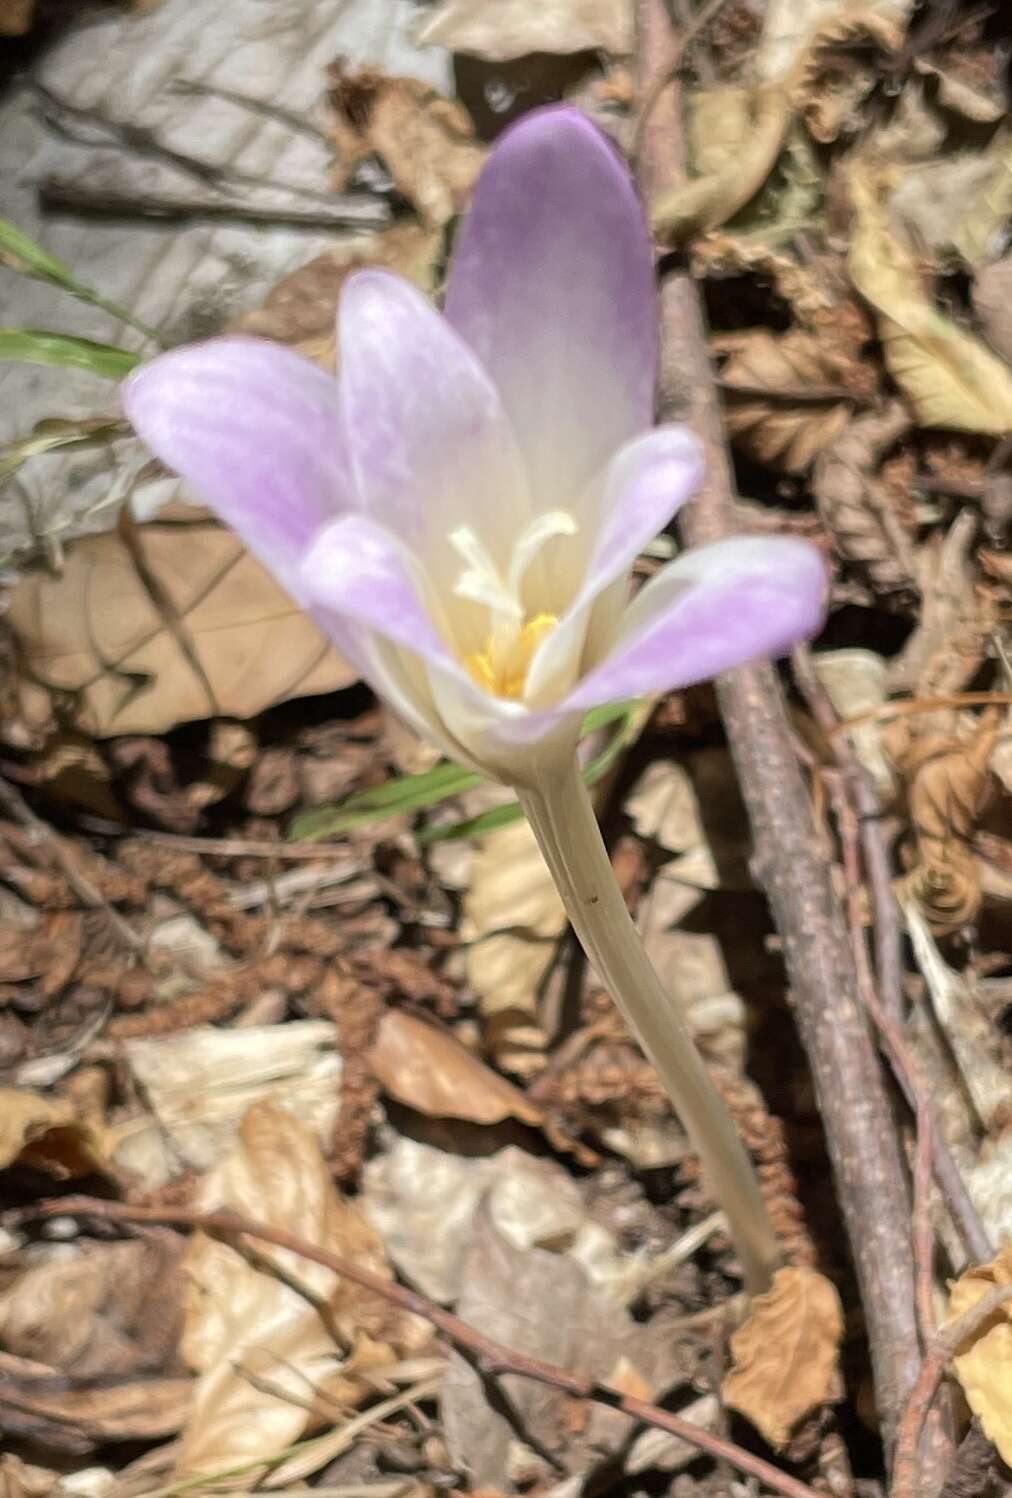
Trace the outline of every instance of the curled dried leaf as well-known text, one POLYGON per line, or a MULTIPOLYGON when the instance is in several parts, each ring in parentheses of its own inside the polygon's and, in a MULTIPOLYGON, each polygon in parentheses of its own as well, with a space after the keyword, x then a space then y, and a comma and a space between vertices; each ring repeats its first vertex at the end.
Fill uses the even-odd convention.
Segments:
POLYGON ((474 1056, 449 1032, 420 1017, 395 1009, 384 1014, 369 1056, 370 1065, 384 1090, 403 1104, 434 1117, 463 1119, 478 1124, 495 1124, 511 1117, 535 1127, 542 1122, 542 1112, 517 1088, 474 1056))
POLYGON ((863 105, 879 80, 879 72, 874 66, 861 61, 860 45, 870 41, 887 53, 895 54, 902 45, 903 33, 899 26, 874 11, 862 9, 854 13, 843 12, 834 16, 812 33, 806 50, 798 59, 791 73, 789 87, 791 103, 815 140, 822 144, 834 142, 842 133, 851 134, 864 124, 863 105))
POLYGON ((981 900, 980 872, 969 839, 983 811, 991 786, 990 759, 1001 730, 995 712, 983 716, 973 738, 966 742, 923 736, 910 741, 898 767, 908 780, 908 805, 914 840, 913 864, 903 882, 903 888, 916 899, 935 932, 953 931, 975 917, 981 900))
POLYGON ((883 410, 860 414, 826 446, 816 458, 811 486, 818 510, 842 554, 848 561, 859 564, 876 590, 885 593, 916 586, 912 539, 891 506, 888 494, 876 475, 882 455, 910 428, 910 419, 900 402, 892 402, 883 410))
MULTIPOLYGON (((984 1433, 994 1443, 1004 1462, 1012 1462, 1012 1301, 1006 1301, 993 1312, 969 1342, 960 1347, 953 1356, 953 1366, 970 1407, 980 1420, 984 1433)), ((967 1269, 950 1287, 949 1320, 954 1321, 969 1311, 995 1287, 1012 1285, 1012 1245, 1006 1245, 995 1259, 988 1264, 967 1269)))
POLYGON ((727 401, 727 426, 733 440, 759 460, 796 474, 806 472, 819 453, 846 431, 852 408, 843 382, 848 372, 847 362, 806 331, 795 329, 779 337, 759 328, 722 341, 722 346, 733 350, 722 371, 722 385, 727 401))
MULTIPOLYGON (((714 156, 706 156, 712 170, 657 196, 651 207, 651 219, 655 232, 668 243, 680 243, 698 231, 717 228, 733 217, 757 193, 768 176, 780 152, 791 114, 786 92, 778 86, 759 88, 747 96, 736 113, 737 131, 722 135, 721 165, 714 167, 714 156)), ((719 103, 726 108, 728 95, 721 89, 719 103)))
POLYGON ((819 1406, 840 1396, 838 1356, 843 1333, 843 1315, 838 1293, 830 1281, 810 1267, 791 1267, 776 1271, 772 1290, 755 1298, 748 1319, 730 1339, 734 1365, 722 1383, 724 1402, 746 1415, 771 1445, 782 1450, 798 1422, 819 1406))
POLYGON ((854 285, 876 310, 885 363, 923 425, 999 435, 1012 429, 1012 370, 977 338, 943 315, 930 300, 915 254, 887 213, 884 196, 895 180, 895 171, 858 159, 848 175, 854 222, 848 266, 854 285))
POLYGON ((437 227, 444 225, 465 206, 486 151, 475 138, 470 116, 460 104, 416 79, 390 76, 372 67, 353 68, 340 59, 332 65, 329 99, 333 117, 332 127, 339 160, 335 184, 341 191, 362 162, 375 155, 383 162, 397 191, 410 203, 424 223, 437 227))

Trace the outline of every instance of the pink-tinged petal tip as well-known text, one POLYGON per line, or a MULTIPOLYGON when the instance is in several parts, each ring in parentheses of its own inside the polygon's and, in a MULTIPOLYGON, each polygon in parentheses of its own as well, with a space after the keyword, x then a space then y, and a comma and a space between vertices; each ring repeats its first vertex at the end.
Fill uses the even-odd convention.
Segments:
POLYGON ((349 481, 339 442, 336 382, 293 352, 263 339, 227 337, 167 352, 141 367, 124 382, 122 400, 126 416, 142 440, 165 465, 186 480, 197 497, 237 531, 253 553, 291 590, 293 567, 310 538, 349 498, 349 481))
POLYGON ((644 588, 624 615, 619 635, 608 655, 582 680, 566 704, 583 710, 600 703, 684 687, 760 658, 777 658, 818 632, 824 619, 827 593, 827 568, 821 553, 807 542, 788 537, 734 537, 692 549, 667 566, 644 588))
POLYGON ((493 149, 478 180, 470 209, 457 236, 447 287, 446 315, 474 350, 498 386, 529 471, 536 506, 569 505, 618 448, 649 426, 652 419, 657 360, 656 307, 652 252, 643 209, 626 166, 611 143, 580 112, 565 106, 534 111, 505 132, 493 149))

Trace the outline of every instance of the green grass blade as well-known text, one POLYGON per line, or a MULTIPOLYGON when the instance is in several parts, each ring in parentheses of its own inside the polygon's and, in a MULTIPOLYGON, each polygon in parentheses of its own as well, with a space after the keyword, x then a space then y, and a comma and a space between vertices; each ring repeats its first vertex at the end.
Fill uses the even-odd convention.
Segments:
MULTIPOLYGON (((376 820, 431 807, 480 785, 482 777, 451 762, 444 762, 421 774, 394 778, 378 787, 352 795, 336 805, 313 810, 294 817, 287 833, 290 840, 316 840, 330 837, 376 820)), ((617 722, 623 725, 605 748, 584 770, 590 784, 601 776, 621 751, 640 707, 639 702, 620 702, 596 708, 586 714, 581 731, 585 734, 617 722)), ((518 819, 521 813, 517 802, 493 808, 474 818, 445 827, 428 828, 417 834, 420 844, 475 835, 518 819)))
MULTIPOLYGON (((600 780, 623 751, 639 727, 639 702, 624 702, 593 710, 584 720, 583 729, 587 731, 621 720, 620 727, 605 746, 581 771, 585 782, 589 787, 600 780)), ((472 818, 447 825, 424 828, 415 835, 420 846, 430 846, 434 843, 454 839, 469 839, 520 820, 524 814, 518 802, 514 801, 493 808, 472 818)))
POLYGON ((0 361, 27 362, 66 368, 79 368, 109 379, 121 380, 139 363, 139 356, 121 348, 70 335, 35 329, 0 329, 0 361))
POLYGON ((353 795, 335 806, 318 809, 297 816, 291 824, 288 835, 292 840, 313 840, 328 837, 369 822, 425 808, 462 793, 480 783, 479 775, 455 764, 444 762, 425 772, 393 779, 378 787, 353 795))
POLYGON ((162 340, 156 331, 116 303, 105 298, 76 279, 68 267, 7 219, 0 218, 0 262, 17 272, 59 287, 79 299, 104 311, 138 331, 161 346, 162 340))

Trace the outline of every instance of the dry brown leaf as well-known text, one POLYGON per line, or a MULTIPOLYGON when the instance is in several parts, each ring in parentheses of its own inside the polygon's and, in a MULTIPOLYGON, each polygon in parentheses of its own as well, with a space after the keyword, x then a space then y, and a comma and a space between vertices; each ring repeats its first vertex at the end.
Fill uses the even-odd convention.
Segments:
MULTIPOLYGON (((1012 1302, 1006 1301, 988 1319, 969 1342, 953 1355, 953 1367, 971 1409, 979 1419, 984 1433, 994 1444, 1005 1463, 1012 1462, 1012 1302)), ((1012 1244, 1006 1244, 996 1258, 988 1264, 969 1268, 950 1287, 948 1319, 954 1321, 973 1308, 983 1296, 995 1287, 1012 1284, 1012 1244)))
POLYGON ((0 1498, 46 1498, 59 1486, 60 1474, 42 1467, 31 1465, 12 1453, 0 1454, 0 1498))
POLYGON ((999 435, 1012 429, 1012 369, 974 336, 940 313, 928 296, 915 254, 888 217, 883 195, 896 178, 894 172, 858 161, 850 169, 849 186, 854 222, 848 265, 853 283, 876 311, 886 365, 923 425, 999 435))
MULTIPOLYGON (((656 196, 650 207, 651 222, 657 235, 670 244, 681 242, 698 231, 715 229, 729 220, 750 201, 766 180, 780 152, 791 114, 786 92, 779 85, 752 90, 735 110, 736 132, 723 134, 722 166, 656 196)), ((730 102, 723 88, 714 102, 716 107, 727 111, 730 102)), ((701 123, 696 128, 703 134, 701 123)))
POLYGON ((535 53, 567 54, 596 48, 620 55, 632 51, 632 12, 627 0, 554 0, 549 4, 520 0, 439 0, 417 30, 416 41, 420 46, 437 46, 499 62, 535 53))
POLYGON ((877 475, 881 458, 911 426, 908 414, 900 402, 892 401, 882 410, 863 413, 848 424, 816 457, 812 478, 812 491, 819 511, 843 557, 863 568, 875 589, 884 593, 916 588, 913 543, 877 475))
POLYGON ((462 1266, 470 1246, 479 1204, 499 1233, 519 1249, 539 1247, 570 1256, 581 1264, 605 1300, 627 1305, 657 1273, 654 1262, 642 1252, 622 1253, 612 1232, 593 1219, 572 1175, 553 1160, 533 1156, 513 1145, 484 1157, 458 1155, 400 1134, 366 1164, 361 1199, 365 1213, 379 1232, 396 1268, 427 1295, 446 1304, 458 1298, 462 1266))
MULTIPOLYGON (((416 1319, 338 1278, 332 1271, 280 1250, 264 1250, 253 1262, 233 1248, 200 1234, 191 1243, 185 1264, 190 1279, 181 1352, 198 1374, 191 1410, 182 1434, 176 1469, 180 1475, 223 1468, 276 1455, 319 1421, 355 1404, 375 1387, 368 1376, 420 1346, 429 1333, 416 1319)), ((195 1202, 196 1210, 228 1209, 280 1227, 386 1277, 390 1274, 382 1244, 357 1207, 338 1196, 314 1132, 277 1104, 263 1101, 246 1113, 235 1150, 202 1179, 195 1202)))
POLYGON ((417 79, 389 76, 372 67, 353 68, 340 60, 331 66, 329 100, 333 114, 333 131, 338 157, 335 185, 341 191, 362 162, 375 155, 383 162, 395 187, 428 226, 442 227, 465 206, 485 155, 485 148, 476 140, 470 116, 459 102, 445 97, 417 79))
POLYGON ((542 1122, 542 1111, 528 1100, 521 1091, 475 1057, 451 1033, 419 1017, 400 1010, 388 1010, 382 1018, 369 1058, 372 1070, 385 1091, 400 1102, 432 1117, 463 1119, 473 1123, 491 1125, 512 1117, 535 1127, 542 1122))
POLYGON ((241 1119, 254 1103, 270 1099, 291 1109, 322 1141, 330 1138, 340 1109, 342 1061, 336 1050, 337 1031, 330 1022, 309 1020, 277 1025, 225 1029, 195 1025, 178 1034, 123 1041, 123 1060, 147 1107, 109 1126, 110 1150, 117 1166, 132 1171, 149 1190, 186 1171, 211 1169, 234 1144, 241 1119))
MULTIPOLYGON (((547 1358, 602 1381, 623 1361, 627 1381, 636 1376, 653 1397, 671 1384, 681 1359, 677 1342, 662 1316, 645 1325, 636 1325, 626 1311, 605 1299, 573 1258, 538 1248, 519 1248, 498 1232, 487 1210, 479 1209, 463 1266, 457 1313, 492 1337, 531 1356, 547 1358)), ((531 1433, 542 1451, 567 1452, 566 1466, 575 1471, 587 1470, 591 1449, 608 1449, 629 1433, 628 1421, 611 1410, 591 1417, 585 1430, 570 1417, 565 1396, 508 1374, 502 1386, 520 1421, 509 1420, 489 1400, 487 1382, 470 1363, 454 1352, 450 1359, 441 1400, 445 1433, 452 1460, 470 1472, 474 1484, 504 1494, 515 1490, 516 1478, 545 1470, 534 1453, 521 1447, 515 1432, 531 1433), (585 1442, 582 1462, 576 1444, 585 1442)))
POLYGON ((731 439, 762 462, 796 474, 805 472, 820 452, 835 441, 846 429, 851 415, 851 403, 839 394, 847 368, 846 361, 807 331, 795 329, 779 336, 759 328, 721 340, 721 347, 732 351, 722 370, 722 382, 727 403, 726 419, 731 439), (815 387, 831 387, 824 402, 813 400, 815 387), (735 394, 734 386, 747 387, 747 393, 735 394), (768 399, 756 392, 769 391, 768 399))
POLYGON ((0 1089, 0 1170, 18 1161, 60 1179, 88 1174, 101 1166, 105 1158, 104 1144, 95 1125, 79 1116, 78 1110, 70 1100, 45 1097, 28 1090, 0 1089))
POLYGON ((776 1272, 772 1289, 754 1299, 748 1319, 731 1338, 730 1346, 735 1365, 722 1381, 723 1401, 746 1416, 774 1449, 785 1447, 796 1424, 814 1409, 839 1397, 840 1381, 838 1358, 844 1327, 839 1295, 831 1282, 812 1268, 784 1268, 776 1272))
POLYGON ((973 1127, 981 1126, 986 1134, 1001 1137, 1012 1120, 1012 1083, 996 1027, 971 973, 965 976, 951 968, 941 957, 926 920, 910 894, 900 894, 915 959, 929 992, 933 1018, 958 1069, 960 1092, 971 1101, 974 1113, 973 1127))
POLYGON ((17 1273, 0 1295, 0 1341, 11 1354, 57 1368, 63 1378, 80 1381, 95 1379, 122 1380, 157 1373, 181 1374, 175 1354, 181 1325, 181 1243, 174 1235, 165 1234, 143 1240, 91 1245, 67 1257, 64 1247, 17 1273))
POLYGON ((1006 248, 1008 220, 1012 211, 1012 143, 1000 132, 985 150, 952 152, 919 158, 896 173, 893 187, 886 194, 889 213, 910 232, 913 242, 944 264, 976 266, 989 262, 1006 248))
POLYGON ((339 293, 348 276, 364 266, 380 266, 406 277, 429 295, 435 291, 438 265, 442 252, 442 234, 432 226, 405 221, 377 234, 335 244, 303 266, 281 279, 272 289, 262 306, 235 320, 231 329, 281 342, 332 372, 336 364, 335 329, 339 293))
MULTIPOLYGON (((6 1436, 17 1436, 59 1453, 84 1454, 109 1442, 158 1440, 176 1434, 186 1416, 192 1389, 192 1379, 181 1377, 132 1378, 111 1381, 104 1380, 67 1385, 57 1370, 33 1363, 25 1365, 29 1376, 13 1380, 6 1365, 0 1387, 0 1419, 6 1436)), ((4 1363, 16 1364, 18 1360, 8 1357, 4 1363)))
POLYGON ((567 924, 563 904, 526 821, 487 834, 473 859, 470 886, 463 901, 463 934, 468 943, 466 976, 478 993, 481 1011, 486 1023, 486 1043, 495 1060, 514 1072, 529 1073, 540 1067, 546 1040, 539 1019, 539 990, 556 953, 558 941, 567 924))
POLYGON ((0 0, 0 36, 18 36, 28 31, 32 21, 35 0, 0 0))
POLYGON ((311 622, 234 537, 200 511, 182 507, 134 530, 131 542, 118 532, 80 538, 69 547, 61 576, 38 572, 25 576, 9 595, 6 614, 14 636, 18 665, 16 688, 22 718, 38 733, 58 722, 95 736, 164 732, 178 723, 218 716, 249 718, 289 698, 338 690, 358 679, 311 622))

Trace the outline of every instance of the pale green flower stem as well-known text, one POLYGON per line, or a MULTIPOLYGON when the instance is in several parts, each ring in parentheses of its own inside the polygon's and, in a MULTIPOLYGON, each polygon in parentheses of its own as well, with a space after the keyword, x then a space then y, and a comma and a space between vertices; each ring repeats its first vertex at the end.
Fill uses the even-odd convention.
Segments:
POLYGON ((584 951, 655 1069, 704 1166, 710 1188, 727 1217, 749 1291, 757 1293, 768 1288, 780 1255, 752 1167, 730 1116, 694 1045, 675 997, 662 984, 649 959, 618 887, 590 800, 573 757, 567 754, 543 765, 535 783, 517 787, 518 796, 584 951))

